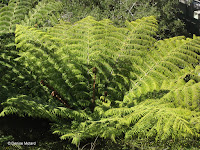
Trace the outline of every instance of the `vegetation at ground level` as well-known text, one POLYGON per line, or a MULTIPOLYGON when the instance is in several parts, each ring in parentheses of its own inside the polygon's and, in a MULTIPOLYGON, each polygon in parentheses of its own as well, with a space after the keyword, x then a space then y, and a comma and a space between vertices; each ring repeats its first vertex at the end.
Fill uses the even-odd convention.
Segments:
POLYGON ((37 141, 37 145, 32 147, 25 147, 31 149, 48 149, 52 148, 61 149, 162 149, 198 149, 200 145, 199 141, 200 129, 200 37, 187 38, 183 36, 170 36, 184 34, 178 31, 183 28, 181 21, 175 17, 180 12, 170 6, 177 6, 175 1, 117 1, 106 0, 102 1, 88 1, 28 0, 2 0, 0 4, 0 106, 0 147, 14 149, 25 149, 19 145, 7 145, 8 141, 37 141))

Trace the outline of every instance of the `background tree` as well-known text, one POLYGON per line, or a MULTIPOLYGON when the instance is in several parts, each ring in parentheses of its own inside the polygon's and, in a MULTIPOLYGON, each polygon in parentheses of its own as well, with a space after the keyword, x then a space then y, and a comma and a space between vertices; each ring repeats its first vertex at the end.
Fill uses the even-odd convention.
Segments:
POLYGON ((64 5, 65 3, 65 8, 63 13, 63 17, 67 20, 73 22, 77 21, 89 15, 93 16, 99 20, 105 18, 111 19, 115 24, 120 26, 124 26, 124 20, 132 21, 142 17, 151 16, 156 16, 159 26, 159 35, 158 39, 161 38, 161 39, 180 35, 184 35, 188 36, 187 30, 186 30, 184 22, 180 20, 178 16, 181 12, 179 8, 179 2, 176 0, 150 0, 148 1, 144 0, 140 1, 134 0, 106 0, 84 1, 73 1, 75 0, 67 1, 63 0, 64 5))

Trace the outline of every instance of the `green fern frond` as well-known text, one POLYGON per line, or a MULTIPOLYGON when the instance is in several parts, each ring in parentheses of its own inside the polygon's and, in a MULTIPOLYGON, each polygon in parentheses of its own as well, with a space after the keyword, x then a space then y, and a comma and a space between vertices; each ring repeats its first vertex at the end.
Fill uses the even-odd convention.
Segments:
POLYGON ((188 87, 187 83, 183 86, 182 87, 171 91, 163 97, 165 99, 174 103, 176 107, 180 106, 184 108, 189 108, 187 109, 199 111, 199 98, 200 84, 198 83, 194 83, 193 81, 193 84, 189 86, 188 87))
POLYGON ((150 138, 155 138, 156 141, 165 141, 172 138, 172 139, 177 140, 183 138, 187 135, 187 137, 195 136, 199 134, 197 132, 188 121, 192 115, 192 114, 196 112, 186 111, 185 109, 175 108, 168 108, 166 107, 162 108, 156 107, 152 107, 146 115, 137 121, 137 122, 126 134, 125 138, 132 138, 137 136, 140 138, 145 138, 147 134, 150 138))
POLYGON ((8 101, 2 103, 3 107, 4 105, 4 110, 2 111, 0 116, 2 117, 6 115, 13 114, 18 114, 20 116, 24 117, 25 115, 33 117, 41 117, 46 118, 50 120, 55 120, 54 116, 50 114, 50 113, 47 108, 49 107, 42 104, 38 104, 38 102, 31 100, 30 97, 29 97, 25 95, 19 95, 19 96, 15 98, 11 98, 7 100, 8 101))
POLYGON ((31 8, 34 1, 28 0, 12 0, 11 2, 10 0, 8 6, 2 7, 0 10, 0 22, 1 20, 0 27, 0 34, 4 33, 14 33, 15 29, 15 25, 21 23, 21 22, 25 17, 25 16, 31 8))
POLYGON ((60 17, 59 10, 60 12, 63 8, 62 3, 54 0, 43 0, 38 3, 34 9, 30 10, 26 17, 25 18, 22 23, 23 25, 34 26, 37 28, 40 27, 46 27, 52 26, 58 23, 59 22, 58 20, 60 17))
POLYGON ((198 46, 196 51, 195 52, 191 49, 184 50, 186 46, 190 43, 195 43, 196 45, 195 41, 199 38, 193 39, 188 39, 184 40, 182 37, 176 38, 178 37, 162 41, 158 41, 155 45, 157 47, 158 51, 154 50, 150 51, 149 55, 146 56, 150 57, 152 58, 147 58, 147 62, 149 59, 150 63, 148 63, 153 65, 148 67, 147 66, 146 72, 144 69, 143 73, 144 72, 139 78, 138 76, 139 79, 134 82, 133 83, 133 89, 137 88, 137 91, 134 91, 134 97, 131 96, 129 97, 131 98, 125 98, 125 100, 132 99, 137 96, 138 98, 141 94, 149 92, 150 89, 153 90, 152 88, 149 88, 144 85, 152 85, 147 82, 150 76, 154 80, 153 84, 157 85, 156 87, 160 86, 162 83, 164 78, 165 79, 173 79, 177 76, 174 76, 174 72, 178 73, 175 75, 181 74, 181 70, 187 66, 192 68, 192 64, 197 65, 200 59, 199 59, 198 50, 198 46), (168 45, 168 47, 165 46, 168 45), (161 59, 158 58, 160 57, 161 59), (170 65, 171 67, 168 66, 170 65))
POLYGON ((89 116, 83 111, 77 111, 71 110, 67 108, 62 107, 59 107, 52 109, 51 112, 53 115, 58 116, 64 118, 70 118, 76 120, 82 120, 89 119, 89 116))

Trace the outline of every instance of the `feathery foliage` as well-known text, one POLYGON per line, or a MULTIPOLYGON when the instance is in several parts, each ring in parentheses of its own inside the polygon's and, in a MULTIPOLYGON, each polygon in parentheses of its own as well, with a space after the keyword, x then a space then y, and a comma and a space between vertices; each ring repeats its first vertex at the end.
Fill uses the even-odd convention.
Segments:
MULTIPOLYGON (((3 74, 3 81, 0 88, 6 92, 10 91, 9 87, 15 86, 21 88, 5 96, 1 102, 3 109, 0 114, 1 117, 11 114, 17 114, 20 116, 26 116, 46 118, 55 123, 52 126, 52 133, 60 135, 62 140, 71 139, 73 144, 78 145, 84 139, 97 137, 108 138, 115 142, 117 138, 123 138, 127 141, 138 139, 146 139, 149 141, 157 143, 164 143, 171 140, 178 141, 199 138, 200 128, 199 120, 200 116, 199 105, 200 107, 200 78, 199 74, 200 48, 200 38, 194 36, 193 39, 182 37, 176 37, 164 40, 156 41, 155 37, 159 28, 156 19, 152 16, 125 23, 126 27, 121 28, 115 27, 111 21, 107 19, 97 21, 92 17, 87 17, 73 24, 68 23, 62 20, 59 21, 59 10, 62 9, 61 3, 57 2, 53 7, 53 1, 40 1, 34 9, 25 14, 25 20, 16 25, 15 36, 15 42, 12 46, 15 52, 10 61, 2 51, 0 56, 3 68, 9 72, 3 74), (91 102, 93 93, 94 79, 95 81, 95 105, 94 112, 90 112, 91 102), (107 103, 101 101, 101 97, 106 90, 108 94, 105 98, 107 103), (66 108, 59 100, 64 100, 71 108, 66 108), (97 68, 96 81, 92 70, 95 66, 97 68), (15 77, 15 82, 9 85, 12 77, 15 77), (46 82, 46 86, 40 84, 41 80, 46 82), (29 90, 25 91, 25 86, 30 86, 29 90), (46 6, 42 3, 48 2, 46 6)), ((6 34, 13 32, 14 27, 7 29, 6 34)), ((1 48, 5 48, 10 44, 6 44, 1 48)))
MULTIPOLYGON (((3 5, 5 6, 0 9, 0 64, 0 74, 1 78, 0 87, 1 93, 0 91, 1 102, 5 101, 9 97, 15 96, 17 94, 28 94, 41 93, 41 86, 36 82, 31 74, 31 71, 23 66, 19 63, 13 60, 18 57, 18 52, 15 45, 15 39, 14 35, 16 24, 40 25, 41 23, 45 27, 49 26, 58 22, 59 17, 58 12, 61 11, 61 3, 56 1, 50 0, 45 0, 38 3, 38 1, 10 0, 7 5, 3 5), (47 22, 51 20, 51 24, 44 24, 47 22), (46 18, 41 19, 41 15, 46 18), (23 21, 26 20, 26 23, 23 21), (32 19, 35 18, 36 20, 32 19), (51 12, 48 11, 51 10, 51 12)), ((39 94, 40 97, 45 94, 39 94)))

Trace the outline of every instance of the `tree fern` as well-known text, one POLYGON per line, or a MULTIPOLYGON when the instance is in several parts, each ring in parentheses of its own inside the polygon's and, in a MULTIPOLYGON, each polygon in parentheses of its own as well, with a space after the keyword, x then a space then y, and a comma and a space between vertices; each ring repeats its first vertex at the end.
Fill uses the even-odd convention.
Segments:
MULTIPOLYGON (((78 145, 80 141, 89 138, 94 138, 98 136, 105 139, 110 138, 114 143, 119 136, 127 141, 135 139, 147 139, 154 142, 161 143, 172 140, 177 141, 190 138, 199 138, 199 99, 200 95, 199 72, 199 54, 200 50, 199 41, 199 37, 193 37, 193 39, 182 37, 176 37, 164 40, 158 41, 154 39, 157 29, 157 20, 153 17, 147 17, 131 22, 126 22, 126 27, 122 28, 117 28, 108 20, 97 21, 92 17, 87 17, 73 24, 67 23, 61 20, 53 23, 51 28, 45 25, 41 28, 35 26, 34 13, 41 13, 44 8, 44 14, 48 14, 47 11, 50 6, 45 9, 42 1, 27 18, 30 22, 21 24, 16 26, 15 35, 15 42, 19 57, 14 58, 13 61, 20 64, 26 68, 30 78, 38 88, 34 91, 30 91, 25 95, 21 93, 14 97, 9 97, 2 105, 4 108, 0 115, 2 117, 6 115, 15 113, 21 116, 27 116, 47 118, 55 123, 52 126, 52 133, 60 135, 62 140, 67 139, 71 139, 73 144, 78 145), (71 108, 67 108, 61 103, 52 97, 51 93, 56 91, 70 104, 71 108), (96 106, 93 113, 90 111, 91 101, 93 92, 96 94, 96 106), (95 92, 93 91, 94 77, 92 70, 95 66, 98 70, 95 82, 95 92), (101 100, 105 90, 108 94, 106 97, 107 103, 101 100), (45 81, 52 89, 39 83, 41 80, 45 81)), ((39 22, 45 22, 46 16, 41 21, 39 16, 39 22)), ((51 10, 49 16, 56 16, 51 10)), ((21 68, 16 73, 20 74, 21 68)))

